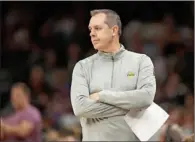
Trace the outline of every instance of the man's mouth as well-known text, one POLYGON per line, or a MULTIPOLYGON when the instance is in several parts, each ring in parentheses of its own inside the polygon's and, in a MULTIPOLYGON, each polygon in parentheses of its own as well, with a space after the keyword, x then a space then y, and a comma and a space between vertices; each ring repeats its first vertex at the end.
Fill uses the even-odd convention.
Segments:
POLYGON ((93 41, 91 42, 95 44, 99 42, 99 40, 93 40, 93 41))

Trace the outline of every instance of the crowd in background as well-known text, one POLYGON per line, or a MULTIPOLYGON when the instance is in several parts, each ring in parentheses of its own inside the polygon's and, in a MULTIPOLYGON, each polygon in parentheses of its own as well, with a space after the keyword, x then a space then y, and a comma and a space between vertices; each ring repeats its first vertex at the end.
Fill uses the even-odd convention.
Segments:
POLYGON ((166 126, 170 124, 178 124, 185 134, 192 134, 194 131, 194 66, 194 26, 193 20, 194 16, 193 3, 187 2, 185 4, 178 2, 169 4, 168 2, 160 4, 156 2, 152 3, 126 2, 113 2, 112 4, 107 2, 52 2, 21 2, 17 3, 11 2, 4 2, 2 6, 3 10, 3 15, 1 18, 1 40, 2 38, 1 51, 0 89, 1 97, 1 115, 5 116, 13 111, 9 101, 9 90, 12 84, 19 81, 26 82, 31 89, 31 101, 40 111, 42 115, 43 125, 43 138, 45 141, 54 140, 80 140, 81 136, 81 130, 79 120, 73 115, 70 99, 70 88, 72 71, 76 62, 95 53, 89 38, 88 23, 90 17, 89 11, 95 8, 110 8, 116 11, 121 17, 123 25, 123 34, 120 40, 127 50, 146 54, 151 57, 155 67, 155 73, 157 84, 157 89, 155 102, 164 108, 170 115, 169 119, 165 125, 165 129, 162 129, 162 137, 158 139, 164 139, 166 131, 166 126), (172 6, 178 7, 175 10, 172 6), (180 20, 176 20, 178 16, 180 20))

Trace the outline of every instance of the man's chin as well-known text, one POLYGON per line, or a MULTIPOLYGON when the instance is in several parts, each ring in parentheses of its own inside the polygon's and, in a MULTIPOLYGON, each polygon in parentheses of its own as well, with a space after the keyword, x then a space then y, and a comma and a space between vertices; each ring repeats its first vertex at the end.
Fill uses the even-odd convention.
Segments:
POLYGON ((97 44, 93 45, 94 47, 94 49, 99 50, 101 50, 102 46, 101 46, 97 44))

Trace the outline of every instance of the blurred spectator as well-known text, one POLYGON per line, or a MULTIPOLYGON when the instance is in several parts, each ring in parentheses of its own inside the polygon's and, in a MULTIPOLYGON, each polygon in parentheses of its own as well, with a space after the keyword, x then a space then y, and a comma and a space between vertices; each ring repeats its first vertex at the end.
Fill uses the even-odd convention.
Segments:
POLYGON ((137 52, 142 52, 141 36, 141 31, 140 31, 142 27, 143 26, 141 22, 137 21, 130 21, 124 29, 124 37, 127 48, 129 50, 137 52))
POLYGON ((57 58, 54 50, 50 49, 47 49, 44 54, 44 62, 45 78, 46 82, 51 86, 53 85, 52 74, 53 72, 57 66, 56 67, 57 58))
POLYGON ((46 142, 57 141, 59 137, 59 135, 57 131, 52 129, 50 129, 50 131, 49 129, 45 135, 45 138, 44 139, 46 142))
POLYGON ((45 82, 44 77, 44 72, 42 67, 38 66, 34 66, 31 70, 29 81, 28 83, 32 91, 31 93, 32 103, 36 106, 37 106, 43 115, 45 112, 45 110, 47 106, 48 101, 50 100, 52 96, 51 96, 53 89, 45 82))
POLYGON ((184 142, 194 142, 194 134, 190 135, 192 136, 187 136, 184 140, 184 142))
POLYGON ((77 137, 75 137, 73 132, 69 130, 65 129, 62 129, 59 133, 60 136, 59 137, 57 140, 58 141, 77 141, 79 140, 75 138, 77 137))
POLYGON ((3 132, 3 139, 6 139, 10 141, 15 141, 19 140, 30 141, 41 142, 41 129, 42 131, 41 117, 40 113, 37 109, 37 108, 31 105, 30 104, 30 91, 26 84, 22 83, 17 83, 12 86, 11 91, 11 102, 15 112, 8 116, 0 119, 1 121, 0 127, 2 132, 3 132))
POLYGON ((71 78, 73 69, 75 65, 79 60, 81 52, 80 46, 77 44, 75 43, 73 43, 69 45, 68 50, 68 65, 67 67, 68 69, 69 83, 71 83, 71 78))
POLYGON ((44 73, 42 67, 38 66, 35 66, 31 69, 29 81, 29 86, 30 84, 32 91, 33 89, 33 93, 32 93, 33 95, 35 91, 36 94, 41 92, 43 88, 42 88, 44 84, 44 73))
POLYGON ((51 49, 47 49, 44 54, 45 68, 45 70, 49 70, 53 68, 55 68, 56 64, 56 56, 55 51, 54 51, 51 49))
POLYGON ((193 133, 194 131, 194 116, 193 112, 185 112, 184 117, 184 121, 183 119, 184 122, 182 126, 184 133, 184 134, 189 135, 193 133))

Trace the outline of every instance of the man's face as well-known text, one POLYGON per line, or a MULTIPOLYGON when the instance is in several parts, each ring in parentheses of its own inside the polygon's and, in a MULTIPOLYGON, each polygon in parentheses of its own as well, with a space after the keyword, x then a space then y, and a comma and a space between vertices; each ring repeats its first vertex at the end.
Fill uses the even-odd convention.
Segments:
POLYGON ((21 108, 23 104, 25 97, 25 95, 21 88, 17 87, 16 88, 12 88, 11 93, 11 102, 14 108, 17 110, 21 108))
POLYGON ((102 13, 98 14, 97 14, 91 17, 89 24, 89 28, 90 32, 91 41, 95 49, 100 50, 102 50, 106 48, 112 41, 113 35, 113 31, 111 27, 110 29, 106 23, 105 24, 106 16, 106 15, 102 13))
POLYGON ((78 60, 79 55, 80 51, 80 48, 78 44, 74 43, 72 44, 68 47, 68 52, 70 60, 78 60))
POLYGON ((45 52, 45 56, 44 57, 46 61, 46 64, 50 66, 54 65, 56 62, 56 56, 54 51, 53 50, 49 50, 45 52))
POLYGON ((43 75, 44 75, 43 71, 41 67, 34 67, 31 71, 30 78, 31 76, 31 81, 35 83, 39 83, 43 81, 43 75))

